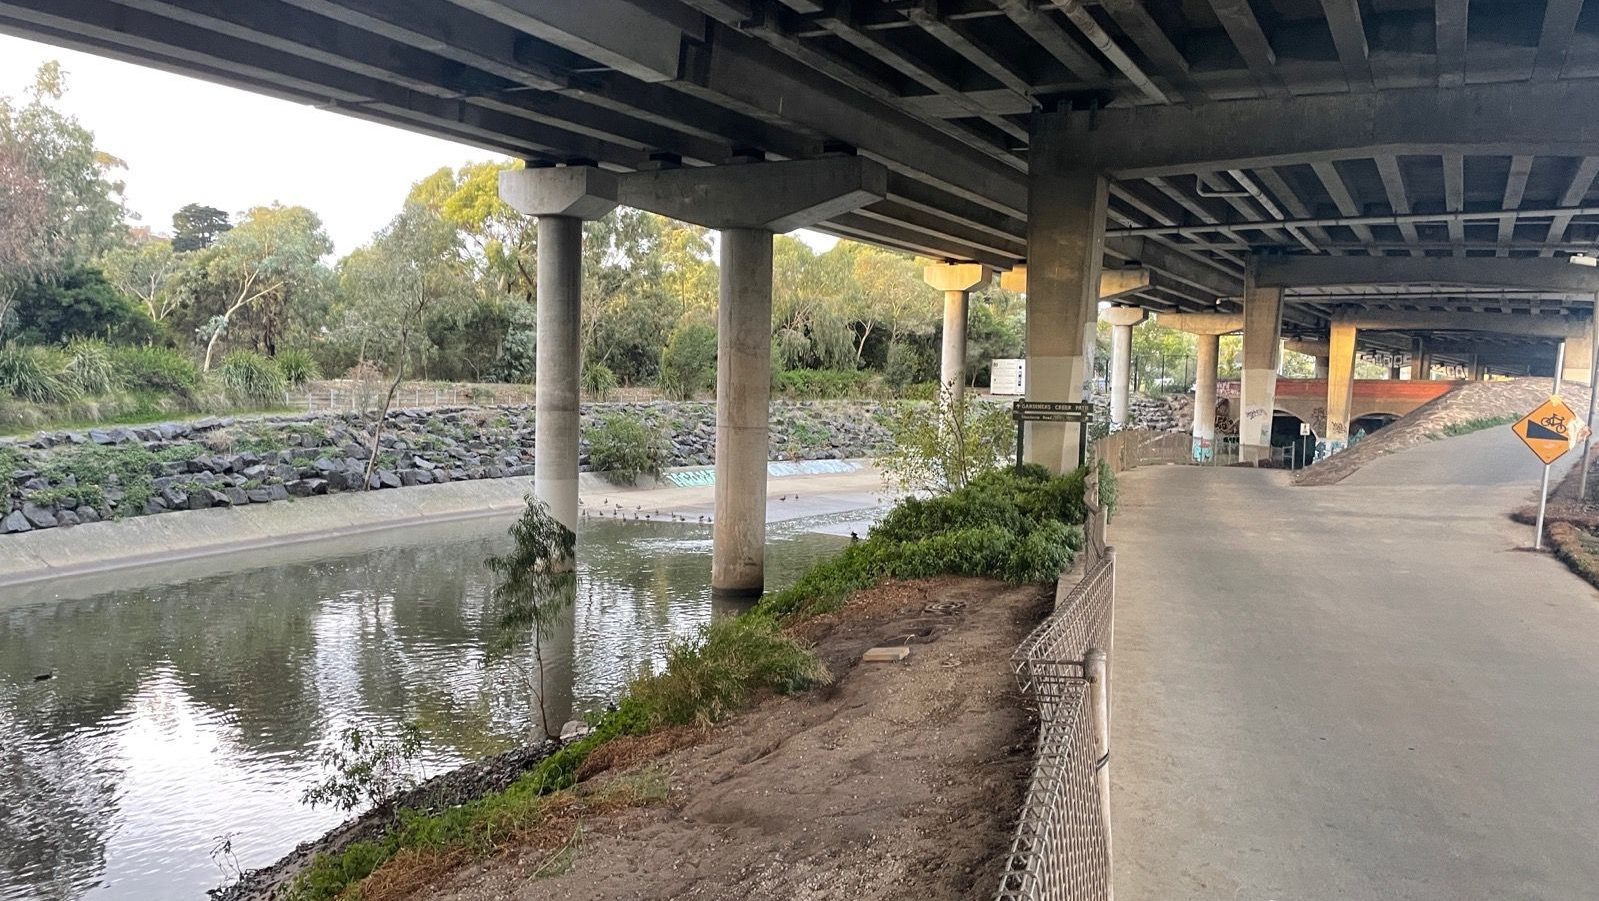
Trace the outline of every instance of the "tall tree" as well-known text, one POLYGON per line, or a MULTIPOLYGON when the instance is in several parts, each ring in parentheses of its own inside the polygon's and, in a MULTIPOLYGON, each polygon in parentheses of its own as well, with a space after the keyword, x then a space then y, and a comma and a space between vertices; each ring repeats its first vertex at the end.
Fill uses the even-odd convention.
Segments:
POLYGON ((293 304, 323 289, 328 275, 319 260, 333 249, 317 215, 302 207, 269 206, 251 209, 240 224, 223 235, 212 247, 195 255, 187 287, 198 311, 209 316, 197 329, 206 346, 202 369, 208 372, 221 337, 237 322, 249 342, 269 354, 275 353, 279 339, 285 334, 293 304))
POLYGON ((522 161, 498 160, 465 165, 458 170, 441 169, 414 185, 406 201, 432 209, 445 221, 456 227, 465 242, 469 255, 487 281, 497 284, 500 290, 534 301, 536 288, 536 230, 533 220, 515 211, 498 196, 499 172, 522 167, 522 161))
POLYGON ((175 252, 182 253, 209 248, 224 233, 233 227, 227 213, 214 207, 191 203, 180 208, 172 217, 174 233, 171 246, 175 252))
POLYGON ((174 278, 180 267, 180 261, 174 250, 174 243, 157 239, 117 247, 107 252, 101 259, 101 266, 107 279, 123 293, 141 303, 152 320, 160 322, 175 310, 185 296, 174 289, 174 278))
POLYGON ((48 62, 40 67, 22 102, 0 95, 0 195, 6 202, 0 236, 0 330, 16 292, 32 280, 48 279, 90 260, 119 241, 124 230, 123 185, 110 176, 123 163, 95 148, 93 134, 55 106, 65 92, 65 77, 58 62, 48 62))

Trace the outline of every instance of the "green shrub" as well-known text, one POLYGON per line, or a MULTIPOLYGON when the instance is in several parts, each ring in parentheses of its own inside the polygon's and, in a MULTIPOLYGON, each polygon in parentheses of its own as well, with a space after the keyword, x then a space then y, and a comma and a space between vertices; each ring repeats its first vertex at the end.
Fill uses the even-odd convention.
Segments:
POLYGON ((723 618, 702 629, 696 640, 675 642, 668 648, 666 664, 661 673, 640 678, 631 685, 630 698, 647 714, 651 727, 669 725, 708 725, 720 721, 763 692, 792 694, 829 681, 825 666, 796 642, 780 633, 773 618, 758 615, 723 618))
POLYGON ((591 361, 585 361, 582 367, 580 378, 583 393, 596 400, 607 400, 618 387, 617 377, 611 368, 602 363, 591 361))
POLYGON ((294 348, 279 351, 273 359, 288 387, 301 388, 311 381, 321 378, 320 369, 316 361, 308 351, 302 349, 294 348))
POLYGON ((874 379, 870 372, 862 371, 792 369, 773 372, 772 386, 775 392, 781 395, 798 399, 839 399, 864 396, 869 393, 874 379))
POLYGON ((64 374, 83 395, 102 395, 111 393, 117 386, 117 377, 109 346, 99 340, 75 339, 66 346, 68 361, 64 374))
POLYGON ((961 488, 983 473, 998 469, 1015 450, 1015 426, 1007 407, 975 398, 963 391, 944 389, 931 407, 911 402, 901 403, 887 424, 893 444, 876 460, 886 477, 908 491, 948 491, 961 488))
POLYGON ((230 402, 240 406, 261 407, 277 406, 282 404, 287 386, 283 374, 271 359, 254 352, 236 349, 225 356, 218 370, 219 378, 230 402))
POLYGON ((668 448, 660 432, 647 426, 639 417, 628 414, 613 414, 602 419, 600 424, 587 430, 590 465, 594 471, 605 473, 608 479, 622 485, 633 484, 641 475, 660 476, 668 459, 668 448))
POLYGON ((717 335, 713 327, 700 323, 683 323, 671 332, 660 362, 660 388, 668 397, 678 400, 687 400, 702 392, 709 390, 715 385, 717 358, 717 335))
MULTIPOLYGON (((935 363, 931 355, 916 345, 897 340, 888 348, 883 374, 884 382, 896 392, 902 393, 913 385, 920 383, 936 384, 937 371, 935 363)), ((926 396, 930 399, 934 395, 930 393, 926 396)))
POLYGON ((766 596, 757 609, 776 618, 800 617, 837 609, 851 594, 887 578, 920 578, 941 575, 987 576, 1018 583, 1052 580, 1070 566, 1085 542, 1081 526, 1087 513, 1083 498, 1086 468, 1057 478, 1038 465, 991 471, 973 479, 967 487, 926 499, 908 498, 898 503, 866 539, 804 573, 789 589, 766 596))
POLYGON ((82 393, 67 373, 70 359, 64 352, 45 347, 13 345, 0 350, 0 392, 22 401, 44 404, 66 404, 78 398, 82 393))
POLYGON ((170 349, 157 347, 116 347, 111 350, 111 361, 116 382, 132 391, 172 396, 187 399, 194 397, 201 383, 199 368, 188 356, 170 349))

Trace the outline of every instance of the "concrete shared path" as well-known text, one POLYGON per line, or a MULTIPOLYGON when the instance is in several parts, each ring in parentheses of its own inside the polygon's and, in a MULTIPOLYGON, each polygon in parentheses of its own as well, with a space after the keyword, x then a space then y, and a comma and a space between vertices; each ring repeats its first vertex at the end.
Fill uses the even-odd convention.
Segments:
POLYGON ((1423 446, 1382 459, 1336 487, 1294 488, 1277 472, 1183 467, 1146 468, 1124 475, 1123 510, 1111 529, 1119 554, 1113 728, 1113 805, 1118 897, 1126 901, 1401 899, 1575 899, 1599 896, 1599 594, 1550 557, 1524 552, 1532 533, 1504 516, 1536 491, 1538 465, 1504 428, 1423 446))

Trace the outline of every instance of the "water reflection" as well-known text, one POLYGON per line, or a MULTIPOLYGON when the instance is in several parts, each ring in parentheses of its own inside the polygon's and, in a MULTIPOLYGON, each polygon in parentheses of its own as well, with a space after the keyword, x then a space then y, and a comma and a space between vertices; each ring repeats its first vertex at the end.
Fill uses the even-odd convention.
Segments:
MULTIPOLYGON (((708 587, 710 532, 704 526, 584 522, 571 620, 543 645, 544 681, 526 643, 495 654, 499 631, 482 558, 504 548, 504 520, 486 520, 380 534, 356 540, 53 584, 54 601, 24 604, 18 591, 0 605, 0 899, 196 897, 223 878, 209 851, 229 833, 241 867, 260 866, 342 818, 340 813, 299 804, 300 792, 318 777, 317 753, 347 725, 380 730, 414 718, 429 736, 425 767, 433 773, 540 731, 538 694, 555 729, 575 712, 604 705, 639 668, 659 662, 670 639, 691 634, 712 616, 708 587)), ((768 579, 781 586, 841 540, 811 533, 812 519, 772 527, 768 579)))

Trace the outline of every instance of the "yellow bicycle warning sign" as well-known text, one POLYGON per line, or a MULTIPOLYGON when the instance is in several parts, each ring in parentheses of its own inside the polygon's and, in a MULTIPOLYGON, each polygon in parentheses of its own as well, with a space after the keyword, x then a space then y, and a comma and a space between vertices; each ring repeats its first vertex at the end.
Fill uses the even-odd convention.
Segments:
POLYGON ((1548 400, 1514 424, 1511 428, 1522 440, 1547 466, 1568 452, 1587 435, 1587 429, 1573 410, 1558 396, 1551 396, 1548 400))

